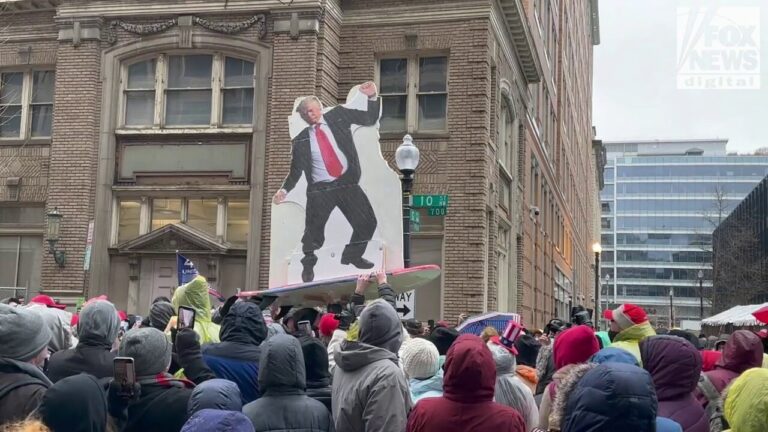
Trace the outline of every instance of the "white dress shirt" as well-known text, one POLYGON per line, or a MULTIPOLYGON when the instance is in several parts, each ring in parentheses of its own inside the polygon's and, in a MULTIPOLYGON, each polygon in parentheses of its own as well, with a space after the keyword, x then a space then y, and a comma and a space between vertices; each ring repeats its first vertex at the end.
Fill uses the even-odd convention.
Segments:
MULTIPOLYGON (((312 161, 312 183, 323 182, 331 182, 337 179, 330 175, 326 169, 325 163, 321 154, 316 136, 315 125, 311 125, 309 133, 311 147, 312 161)), ((317 123, 328 138, 336 155, 342 166, 342 174, 346 172, 348 165, 347 159, 338 146, 333 134, 324 119, 323 118, 317 123)))

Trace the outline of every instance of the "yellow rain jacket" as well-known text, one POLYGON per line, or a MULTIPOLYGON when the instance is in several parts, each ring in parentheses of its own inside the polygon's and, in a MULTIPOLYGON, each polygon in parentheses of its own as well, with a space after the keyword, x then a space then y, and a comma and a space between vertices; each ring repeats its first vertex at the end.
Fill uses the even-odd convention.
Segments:
POLYGON ((220 342, 219 336, 220 326, 215 324, 211 320, 211 304, 208 291, 208 285, 206 279, 202 276, 197 276, 195 279, 177 288, 174 293, 172 303, 177 313, 179 306, 190 307, 196 311, 194 330, 199 334, 201 345, 220 342))
POLYGON ((740 432, 763 432, 768 431, 768 369, 754 368, 746 371, 739 377, 735 379, 727 391, 724 407, 724 415, 731 429, 725 431, 740 432))
POLYGON ((630 352, 637 360, 642 367, 642 362, 639 347, 639 342, 646 337, 653 336, 656 334, 648 321, 632 326, 618 333, 612 342, 611 347, 620 348, 630 352))

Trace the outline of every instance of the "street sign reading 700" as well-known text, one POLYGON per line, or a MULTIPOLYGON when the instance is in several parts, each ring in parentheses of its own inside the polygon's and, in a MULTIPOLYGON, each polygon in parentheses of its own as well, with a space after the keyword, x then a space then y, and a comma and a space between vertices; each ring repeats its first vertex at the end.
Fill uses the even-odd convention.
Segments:
POLYGON ((444 208, 448 206, 448 195, 413 195, 412 208, 444 208))

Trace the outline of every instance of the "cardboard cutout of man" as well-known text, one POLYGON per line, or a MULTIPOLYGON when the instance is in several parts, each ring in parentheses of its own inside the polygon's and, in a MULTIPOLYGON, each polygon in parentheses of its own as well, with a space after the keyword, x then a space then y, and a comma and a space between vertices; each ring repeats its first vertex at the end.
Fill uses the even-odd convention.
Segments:
POLYGON ((282 203, 303 174, 307 181, 307 199, 305 213, 305 229, 301 242, 304 255, 301 261, 303 267, 302 280, 308 282, 314 280, 314 267, 318 259, 314 252, 325 243, 325 226, 333 210, 338 207, 353 229, 352 235, 341 256, 341 264, 350 264, 360 269, 370 269, 375 265, 362 257, 377 227, 377 220, 369 200, 359 184, 361 175, 360 161, 352 136, 352 125, 373 126, 378 121, 380 113, 380 101, 375 84, 369 81, 359 86, 359 91, 369 98, 366 111, 337 106, 324 113, 320 100, 314 96, 308 96, 299 103, 297 111, 308 126, 293 139, 291 164, 289 173, 272 200, 276 204, 282 203))

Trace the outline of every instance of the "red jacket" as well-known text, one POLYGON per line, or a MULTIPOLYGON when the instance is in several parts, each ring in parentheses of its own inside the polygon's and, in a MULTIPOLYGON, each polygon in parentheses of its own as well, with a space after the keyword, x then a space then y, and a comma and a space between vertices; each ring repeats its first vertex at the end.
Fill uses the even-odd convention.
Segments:
POLYGON ((447 352, 443 385, 443 397, 421 399, 408 417, 407 432, 525 432, 526 428, 523 418, 516 410, 493 402, 496 374, 495 365, 491 352, 479 337, 472 335, 461 335, 447 352))

